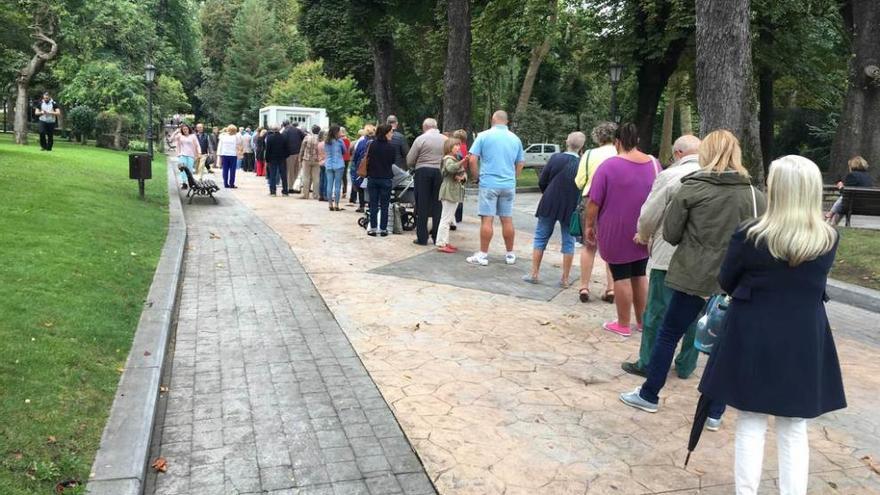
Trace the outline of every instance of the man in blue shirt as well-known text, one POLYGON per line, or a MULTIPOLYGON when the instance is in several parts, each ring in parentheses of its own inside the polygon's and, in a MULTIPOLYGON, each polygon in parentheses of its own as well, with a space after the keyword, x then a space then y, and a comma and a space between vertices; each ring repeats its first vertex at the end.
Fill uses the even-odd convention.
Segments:
POLYGON ((499 216, 502 226, 502 232, 507 252, 505 258, 506 264, 515 264, 517 255, 513 252, 515 232, 512 219, 513 204, 515 199, 516 178, 520 173, 524 165, 524 153, 521 140, 508 129, 508 115, 504 110, 494 112, 492 119, 492 128, 479 134, 471 147, 469 160, 472 175, 476 175, 479 168, 479 202, 478 213, 481 217, 480 242, 480 251, 467 258, 467 263, 483 266, 488 264, 488 249, 494 233, 493 221, 495 216, 499 216))

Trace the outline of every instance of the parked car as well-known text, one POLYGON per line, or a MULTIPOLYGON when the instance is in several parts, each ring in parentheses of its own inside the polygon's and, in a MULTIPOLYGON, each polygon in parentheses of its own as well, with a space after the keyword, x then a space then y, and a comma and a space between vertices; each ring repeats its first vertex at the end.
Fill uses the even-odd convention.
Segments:
POLYGON ((552 155, 561 151, 560 146, 556 144, 544 143, 538 143, 534 144, 530 144, 524 151, 525 161, 525 168, 534 168, 538 175, 552 155))

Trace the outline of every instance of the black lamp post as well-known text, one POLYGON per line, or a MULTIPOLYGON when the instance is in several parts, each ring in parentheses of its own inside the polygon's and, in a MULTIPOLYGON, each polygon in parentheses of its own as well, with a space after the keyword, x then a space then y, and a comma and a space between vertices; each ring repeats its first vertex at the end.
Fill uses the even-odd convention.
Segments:
POLYGON ((611 120, 614 122, 618 122, 617 87, 621 79, 624 66, 616 61, 612 60, 609 69, 609 74, 611 86, 611 120))
POLYGON ((156 73, 156 67, 149 63, 145 65, 145 80, 147 84, 147 100, 148 122, 146 137, 148 145, 148 153, 151 161, 154 155, 153 144, 152 106, 152 99, 153 85, 156 73))

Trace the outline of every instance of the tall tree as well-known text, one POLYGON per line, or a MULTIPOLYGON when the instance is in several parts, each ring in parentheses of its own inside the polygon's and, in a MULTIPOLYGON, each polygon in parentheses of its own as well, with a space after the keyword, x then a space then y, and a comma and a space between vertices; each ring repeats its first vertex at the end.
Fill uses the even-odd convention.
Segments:
POLYGON ((471 84, 471 19, 470 0, 449 0, 447 5, 448 27, 448 35, 446 61, 444 76, 443 125, 444 129, 451 130, 462 128, 468 130, 472 129, 471 116, 472 97, 471 84))
POLYGON ((526 2, 527 7, 526 12, 529 18, 535 20, 532 32, 536 30, 539 34, 535 40, 529 54, 529 61, 518 98, 514 115, 514 119, 527 109, 538 73, 541 65, 550 51, 554 36, 558 16, 559 0, 546 0, 536 3, 533 9, 528 8, 535 0, 526 2))
POLYGON ((698 109, 701 119, 701 134, 705 135, 714 130, 722 128, 732 131, 739 139, 742 147, 744 163, 756 184, 763 183, 763 164, 760 145, 757 114, 755 110, 754 93, 752 86, 752 68, 749 0, 696 0, 696 73, 698 109))
POLYGON ((880 109, 880 3, 875 0, 845 0, 842 4, 842 12, 846 29, 851 37, 851 52, 849 86, 839 126, 833 143, 830 172, 841 177, 845 173, 848 159, 855 155, 862 155, 871 165, 870 171, 874 177, 880 177, 880 109))
POLYGON ((239 121, 243 123, 253 123, 257 122, 259 108, 270 86, 283 75, 287 65, 284 56, 285 50, 277 36, 278 31, 276 19, 272 10, 268 6, 268 0, 245 0, 235 22, 232 34, 232 41, 228 49, 227 60, 224 66, 225 96, 222 115, 229 121, 239 121))
POLYGON ((58 43, 56 39, 58 24, 58 15, 57 6, 52 2, 37 1, 33 2, 23 2, 33 13, 32 18, 31 45, 32 53, 25 66, 21 68, 16 76, 16 96, 14 130, 16 144, 27 144, 28 123, 30 116, 30 108, 28 94, 31 82, 38 73, 43 70, 46 64, 58 55, 58 43))

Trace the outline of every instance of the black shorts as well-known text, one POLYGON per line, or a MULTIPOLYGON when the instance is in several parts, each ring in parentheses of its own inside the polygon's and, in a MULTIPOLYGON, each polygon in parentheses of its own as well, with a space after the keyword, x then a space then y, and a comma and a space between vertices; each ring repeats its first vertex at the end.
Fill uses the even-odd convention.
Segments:
POLYGON ((615 264, 609 263, 609 267, 614 281, 624 280, 637 277, 642 277, 646 276, 648 258, 644 259, 622 264, 615 264))

